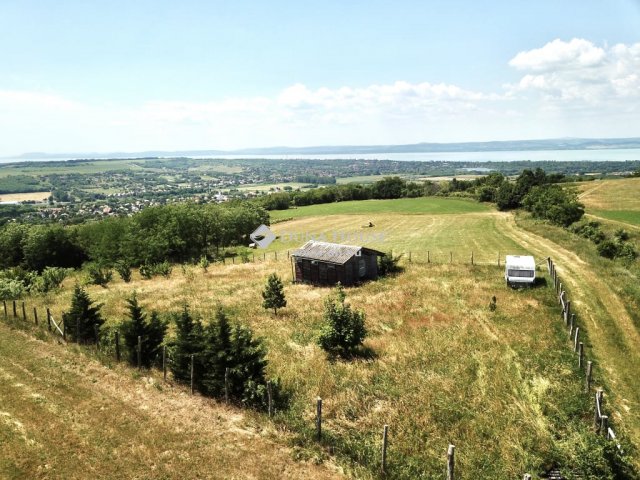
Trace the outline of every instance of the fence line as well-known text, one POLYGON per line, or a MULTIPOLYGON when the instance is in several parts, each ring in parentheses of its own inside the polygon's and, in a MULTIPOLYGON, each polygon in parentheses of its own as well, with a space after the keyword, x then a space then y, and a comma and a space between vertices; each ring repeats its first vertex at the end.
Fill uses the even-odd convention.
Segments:
MULTIPOLYGON (((578 355, 578 367, 580 371, 585 367, 585 358, 584 343, 580 341, 580 333, 584 333, 584 326, 580 328, 575 314, 572 310, 572 305, 570 301, 558 274, 555 264, 550 257, 547 257, 547 265, 549 273, 552 278, 556 294, 558 295, 558 300, 561 307, 561 312, 565 325, 568 329, 569 333, 569 338, 573 351, 578 355)), ((609 417, 603 413, 603 401, 604 395, 602 389, 598 389, 595 394, 594 417, 594 425, 596 433, 601 433, 608 439, 616 440, 616 436, 613 429, 609 424, 609 417)), ((585 380, 585 393, 590 394, 592 381, 593 367, 593 361, 586 361, 585 380)), ((616 441, 617 448, 622 452, 621 445, 616 441)))

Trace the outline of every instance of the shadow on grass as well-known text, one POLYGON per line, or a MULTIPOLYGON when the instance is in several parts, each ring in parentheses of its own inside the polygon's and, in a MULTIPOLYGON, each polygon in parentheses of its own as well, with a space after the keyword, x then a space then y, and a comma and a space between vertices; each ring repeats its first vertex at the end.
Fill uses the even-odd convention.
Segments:
POLYGON ((358 360, 371 361, 378 359, 378 354, 371 348, 367 346, 361 346, 349 352, 328 352, 327 355, 329 361, 333 363, 340 361, 345 361, 345 362, 358 360))

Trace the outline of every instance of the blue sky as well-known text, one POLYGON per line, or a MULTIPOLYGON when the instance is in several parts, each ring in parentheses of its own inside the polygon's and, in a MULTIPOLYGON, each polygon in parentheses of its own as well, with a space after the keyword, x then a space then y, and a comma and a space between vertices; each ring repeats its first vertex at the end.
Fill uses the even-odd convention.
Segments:
POLYGON ((360 144, 516 139, 573 136, 640 136, 640 0, 572 1, 351 1, 284 2, 146 1, 2 0, 0 12, 0 156, 30 151, 129 151, 149 149, 193 149, 288 145, 360 144))

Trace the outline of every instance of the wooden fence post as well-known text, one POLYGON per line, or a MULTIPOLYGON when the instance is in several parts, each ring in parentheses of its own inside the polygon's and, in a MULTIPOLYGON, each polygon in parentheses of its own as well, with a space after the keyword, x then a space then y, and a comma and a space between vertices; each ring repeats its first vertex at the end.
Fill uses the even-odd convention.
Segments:
POLYGON ((34 319, 34 321, 36 326, 38 325, 38 321, 37 308, 35 307, 33 307, 34 319))
POLYGON ((578 365, 579 369, 581 369, 583 365, 584 355, 584 346, 583 342, 581 342, 579 343, 578 354, 578 365))
POLYGON ((119 362, 120 362, 121 357, 120 352, 120 340, 119 331, 115 331, 115 343, 116 361, 119 362))
POLYGON ((4 314, 5 320, 8 318, 7 309, 6 301, 4 300, 3 299, 4 314))
POLYGON ((575 333, 574 344, 574 352, 578 352, 579 344, 579 335, 580 331, 579 327, 576 327, 575 333))
POLYGON ((602 404, 602 397, 603 393, 601 389, 598 389, 595 394, 595 398, 594 419, 594 427, 596 432, 598 432, 600 425, 600 418, 599 411, 602 404))
POLYGON ((225 401, 228 405, 229 401, 229 368, 227 367, 225 368, 224 381, 224 387, 225 401))
POLYGON ((454 456, 455 446, 451 444, 450 444, 448 448, 448 452, 447 454, 448 458, 447 465, 447 480, 454 480, 455 476, 454 475, 454 470, 455 460, 454 456))
POLYGON ((450 264, 452 264, 452 253, 450 250, 450 264))
POLYGON ((166 383, 167 370, 166 365, 166 345, 163 345, 162 358, 163 379, 166 383))
POLYGON ((471 255, 471 264, 473 267, 474 263, 474 255, 472 250, 471 255))
POLYGON ((268 415, 271 419, 273 413, 272 392, 272 385, 271 380, 267 381, 267 386, 268 406, 268 415))
POLYGON ((592 361, 588 361, 587 364, 586 376, 585 381, 585 392, 588 393, 590 392, 592 377, 592 365, 593 367, 592 361))
POLYGON ((26 321, 26 313, 25 304, 23 300, 22 305, 22 310, 23 320, 26 321))
POLYGON ((385 424, 383 428, 382 451, 382 457, 381 470, 384 475, 386 472, 387 446, 388 444, 388 425, 385 424))
POLYGON ((266 252, 263 252, 263 261, 266 261, 266 252))
POLYGON ((194 354, 191 354, 190 359, 191 359, 190 370, 190 390, 192 396, 194 393, 194 354))
POLYGON ((428 249, 427 254, 427 263, 430 263, 430 252, 428 249))
POLYGON ((16 300, 13 300, 13 316, 14 318, 17 317, 16 302, 16 300))
POLYGON ((137 341, 137 363, 138 369, 141 369, 141 353, 142 341, 142 337, 140 336, 138 336, 137 341))
POLYGON ((274 251, 275 260, 277 261, 278 257, 277 259, 277 251, 274 251))
POLYGON ((567 319, 569 319, 571 315, 571 302, 572 301, 568 300, 566 302, 566 313, 567 319))
POLYGON ((500 256, 500 252, 498 250, 498 254, 497 263, 498 267, 500 267, 500 260, 501 260, 500 256))
POLYGON ((235 264, 235 256, 232 256, 232 263, 235 264))
POLYGON ((412 261, 412 255, 410 250, 409 252, 409 263, 413 262, 412 261))
POLYGON ((319 396, 317 399, 316 406, 316 431, 317 439, 320 440, 322 435, 322 400, 319 396))
POLYGON ((50 310, 47 306, 46 310, 48 326, 48 330, 51 331, 51 317, 50 310))
POLYGON ((607 436, 608 430, 608 416, 606 415, 602 415, 601 418, 601 430, 603 435, 606 436, 607 436))

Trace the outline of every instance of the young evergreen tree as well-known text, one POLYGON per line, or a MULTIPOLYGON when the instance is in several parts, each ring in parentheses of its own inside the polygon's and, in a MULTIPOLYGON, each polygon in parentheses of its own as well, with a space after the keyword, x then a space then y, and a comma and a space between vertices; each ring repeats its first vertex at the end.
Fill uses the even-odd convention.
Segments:
POLYGON ((326 323, 322 328, 319 340, 319 345, 326 351, 331 354, 346 357, 352 356, 362 344, 363 341, 367 334, 365 326, 365 316, 364 311, 352 310, 349 304, 345 304, 346 295, 342 286, 338 284, 335 291, 325 300, 325 305, 324 318, 326 323))
POLYGON ((141 366, 148 368, 157 363, 161 352, 161 347, 167 327, 165 323, 161 321, 157 313, 153 311, 148 322, 142 308, 139 304, 135 291, 131 297, 127 301, 127 307, 129 311, 129 316, 123 325, 123 337, 129 353, 129 363, 132 365, 137 365, 138 359, 138 337, 141 337, 141 350, 140 354, 141 366))
POLYGON ((231 357, 233 364, 230 369, 229 380, 231 397, 243 400, 252 396, 251 387, 257 385, 264 386, 267 382, 265 371, 267 363, 265 350, 261 341, 253 337, 253 333, 250 329, 239 324, 234 324, 232 332, 231 357))
POLYGON ((79 343, 92 343, 96 341, 96 332, 102 325, 104 321, 100 314, 101 304, 94 305, 87 292, 76 283, 72 299, 70 311, 63 314, 63 319, 65 327, 65 332, 68 338, 79 343))
POLYGON ((218 305, 216 312, 214 321, 209 324, 205 329, 203 339, 203 366, 204 370, 202 383, 203 389, 203 393, 215 397, 224 397, 224 379, 226 369, 232 367, 231 348, 231 334, 232 330, 228 319, 222 307, 218 305))
POLYGON ((195 355, 194 362, 194 385, 200 390, 202 378, 202 360, 201 356, 203 348, 203 330, 202 325, 199 319, 194 319, 189 311, 188 306, 185 305, 182 312, 175 318, 176 328, 176 337, 172 343, 172 356, 170 367, 175 380, 187 383, 190 383, 191 359, 191 355, 195 355))
POLYGON ((286 307, 287 303, 285 297, 283 283, 276 273, 273 273, 269 275, 264 291, 262 292, 263 302, 263 308, 268 309, 274 309, 274 315, 277 315, 277 309, 286 307))

